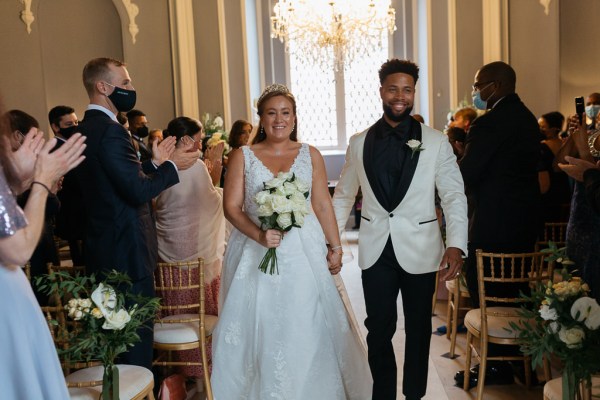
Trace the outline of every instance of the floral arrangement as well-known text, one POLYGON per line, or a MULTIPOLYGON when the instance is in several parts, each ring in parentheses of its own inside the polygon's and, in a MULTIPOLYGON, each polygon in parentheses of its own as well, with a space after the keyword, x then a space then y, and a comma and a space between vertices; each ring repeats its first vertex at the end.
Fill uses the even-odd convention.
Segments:
POLYGON ((520 324, 511 323, 512 330, 518 332, 522 351, 526 354, 532 356, 532 363, 534 367, 542 364, 543 357, 551 353, 563 362, 563 400, 574 400, 579 381, 590 382, 591 374, 600 370, 600 322, 600 307, 595 299, 588 297, 589 287, 580 278, 572 276, 567 267, 572 268, 572 263, 566 256, 565 248, 557 249, 554 243, 550 243, 550 248, 544 251, 551 253, 547 260, 563 264, 562 279, 555 282, 550 281, 545 285, 541 284, 527 299, 533 303, 534 309, 522 309, 522 316, 528 318, 520 324))
MULTIPOLYGON (((292 173, 286 173, 280 172, 276 177, 264 183, 264 190, 257 193, 254 199, 258 206, 257 213, 261 222, 261 229, 276 229, 282 232, 286 232, 290 230, 294 227, 301 228, 304 223, 305 216, 311 212, 306 200, 308 198, 310 186, 305 182, 299 179, 292 173)), ((262 272, 271 274, 278 273, 276 248, 269 248, 261 262, 259 268, 262 272)))
POLYGON ((206 143, 208 147, 214 147, 220 143, 224 143, 224 155, 228 154, 231 150, 228 144, 228 137, 227 133, 224 128, 224 122, 221 116, 217 114, 213 119, 209 113, 204 113, 202 116, 202 122, 207 139, 206 143))
POLYGON ((408 140, 407 145, 411 150, 411 160, 414 156, 414 154, 422 151, 425 150, 421 141, 415 139, 412 139, 408 140))
POLYGON ((128 276, 114 270, 107 274, 103 282, 97 282, 95 275, 85 276, 74 276, 65 272, 56 272, 36 278, 36 284, 40 290, 50 295, 59 293, 63 296, 73 296, 64 306, 67 316, 77 322, 73 328, 62 332, 62 336, 69 345, 66 349, 57 349, 60 356, 68 363, 85 361, 100 360, 104 366, 103 399, 118 398, 118 371, 115 366, 115 358, 141 340, 136 331, 155 316, 159 306, 159 299, 130 294, 127 290, 119 293, 115 288, 127 289, 132 284, 128 276))

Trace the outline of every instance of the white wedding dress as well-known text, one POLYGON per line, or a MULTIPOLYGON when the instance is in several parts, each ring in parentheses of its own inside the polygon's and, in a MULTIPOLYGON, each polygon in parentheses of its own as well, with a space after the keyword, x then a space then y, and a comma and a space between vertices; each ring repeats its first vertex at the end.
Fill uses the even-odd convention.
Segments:
MULTIPOLYGON (((277 250, 279 274, 268 275, 257 269, 267 249, 235 229, 231 235, 225 256, 221 284, 219 322, 213 335, 213 369, 211 381, 216 400, 265 400, 269 399, 290 400, 371 400, 372 381, 365 352, 356 325, 349 322, 350 305, 343 303, 333 278, 327 268, 325 238, 315 214, 306 216, 303 228, 292 228, 285 236, 277 250)), ((259 226, 254 196, 273 175, 248 147, 242 147, 245 162, 245 212, 259 226)), ((312 167, 309 146, 303 144, 291 168, 297 177, 307 182, 312 182, 312 167)))

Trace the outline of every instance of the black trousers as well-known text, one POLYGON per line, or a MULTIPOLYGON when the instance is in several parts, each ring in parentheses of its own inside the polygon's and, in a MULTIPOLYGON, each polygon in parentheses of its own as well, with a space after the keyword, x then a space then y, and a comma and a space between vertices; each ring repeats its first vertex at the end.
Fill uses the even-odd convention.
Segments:
POLYGON ((403 269, 396 260, 390 237, 380 257, 372 267, 362 271, 362 280, 367 316, 365 323, 367 329, 368 359, 374 382, 372 400, 396 400, 397 372, 395 356, 392 344, 392 339, 396 330, 398 293, 401 291, 405 321, 405 331, 406 335, 403 386, 403 394, 408 398, 419 398, 425 395, 427 383, 429 350, 432 327, 431 317, 432 298, 435 288, 436 273, 410 274, 403 269))

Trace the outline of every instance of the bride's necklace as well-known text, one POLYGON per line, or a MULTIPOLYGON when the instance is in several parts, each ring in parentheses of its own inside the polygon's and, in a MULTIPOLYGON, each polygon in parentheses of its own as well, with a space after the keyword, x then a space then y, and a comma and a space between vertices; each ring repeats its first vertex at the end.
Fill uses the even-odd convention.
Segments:
POLYGON ((277 150, 274 150, 274 155, 276 156, 280 156, 282 153, 283 152, 279 149, 275 149, 277 150))

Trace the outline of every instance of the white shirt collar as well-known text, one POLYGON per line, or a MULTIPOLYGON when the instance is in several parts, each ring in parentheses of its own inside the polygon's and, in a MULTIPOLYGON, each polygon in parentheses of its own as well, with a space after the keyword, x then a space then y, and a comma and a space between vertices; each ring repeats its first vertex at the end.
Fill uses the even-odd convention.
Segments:
POLYGON ((86 109, 87 110, 96 110, 101 111, 108 115, 110 118, 116 122, 118 122, 118 121, 115 114, 110 110, 100 105, 96 104, 89 104, 86 109))

